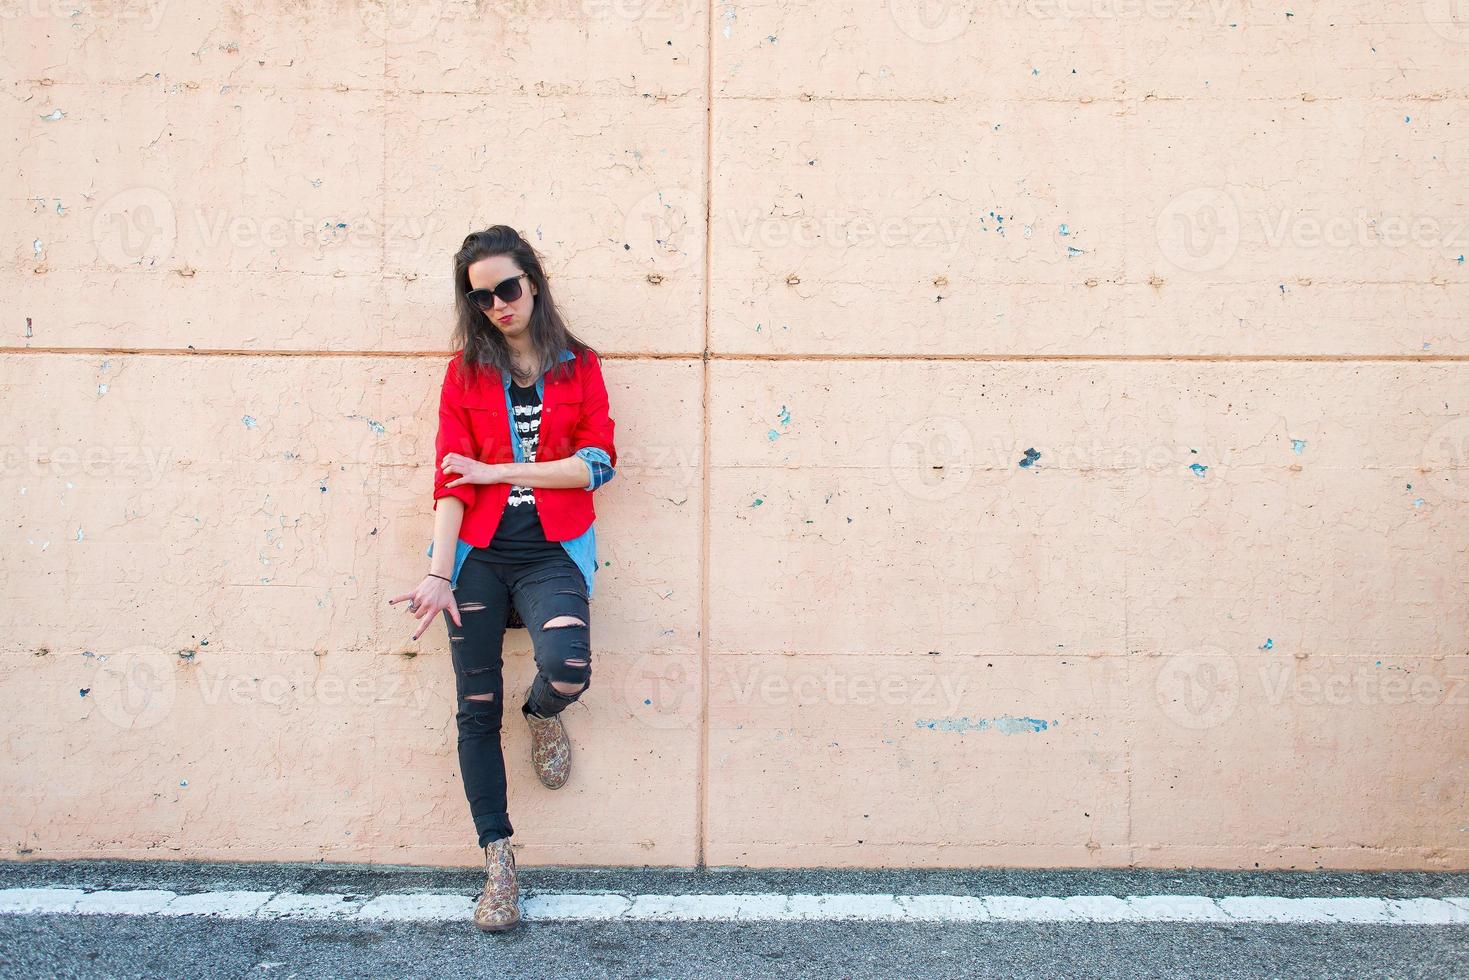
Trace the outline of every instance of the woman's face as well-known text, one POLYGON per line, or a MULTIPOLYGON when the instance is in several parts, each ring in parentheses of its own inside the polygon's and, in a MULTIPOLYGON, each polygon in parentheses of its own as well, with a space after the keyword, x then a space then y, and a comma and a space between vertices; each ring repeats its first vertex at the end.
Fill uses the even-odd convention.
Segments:
MULTIPOLYGON (((507 338, 520 336, 528 331, 530 318, 534 305, 535 289, 528 277, 518 280, 522 290, 520 298, 507 305, 498 295, 494 297, 492 309, 482 311, 487 320, 507 338)), ((492 289, 504 280, 521 275, 523 271, 508 254, 482 258, 468 266, 467 272, 470 289, 492 289)))

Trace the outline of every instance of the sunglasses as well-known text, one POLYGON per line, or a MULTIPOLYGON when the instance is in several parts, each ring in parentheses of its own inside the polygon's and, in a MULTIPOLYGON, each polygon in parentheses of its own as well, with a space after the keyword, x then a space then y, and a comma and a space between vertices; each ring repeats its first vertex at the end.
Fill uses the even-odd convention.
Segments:
POLYGON ((480 310, 492 310, 494 303, 494 297, 498 296, 504 303, 509 304, 521 298, 523 292, 520 280, 529 276, 523 273, 499 283, 491 289, 480 288, 468 290, 465 297, 480 310))

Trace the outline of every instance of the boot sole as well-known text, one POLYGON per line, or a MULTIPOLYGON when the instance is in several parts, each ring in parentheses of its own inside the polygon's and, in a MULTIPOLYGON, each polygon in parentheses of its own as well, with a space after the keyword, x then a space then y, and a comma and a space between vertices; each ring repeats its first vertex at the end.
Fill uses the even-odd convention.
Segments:
POLYGON ((483 932, 502 932, 511 930, 521 925, 521 919, 516 919, 515 921, 504 925, 487 925, 476 922, 474 924, 476 928, 483 932))

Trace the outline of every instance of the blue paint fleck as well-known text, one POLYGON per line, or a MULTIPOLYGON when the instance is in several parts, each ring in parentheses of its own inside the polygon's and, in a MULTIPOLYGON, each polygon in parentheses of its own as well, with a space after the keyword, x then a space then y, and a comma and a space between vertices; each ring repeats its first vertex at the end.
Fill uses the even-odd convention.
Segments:
POLYGON ((1205 476, 1208 467, 1205 465, 1197 463, 1192 463, 1189 468, 1197 475, 1202 478, 1205 476))
POLYGON ((254 417, 249 415, 245 415, 242 420, 247 428, 253 428, 257 427, 257 423, 254 417))
POLYGON ((1047 721, 1042 719, 1025 716, 1002 715, 994 718, 947 717, 930 719, 920 718, 915 720, 915 728, 963 734, 969 731, 997 731, 1004 735, 1038 733, 1060 725, 1058 720, 1047 721))
POLYGON ((1067 257, 1069 258, 1078 256, 1084 254, 1084 250, 1068 245, 1067 248, 1067 257))
POLYGON ((1069 224, 1064 223, 1059 226, 1058 231, 1059 234, 1064 237, 1069 236, 1069 224))
POLYGON ((768 430, 767 437, 769 441, 775 441, 779 437, 780 433, 776 430, 772 428, 773 429, 768 430))
POLYGON ((1302 454, 1306 444, 1306 440, 1296 439, 1292 439, 1291 442, 1293 452, 1298 455, 1302 454))
POLYGON ((1257 649, 1265 650, 1269 650, 1273 649, 1273 639, 1268 637, 1264 644, 1263 644, 1257 649))
POLYGON ((79 688, 79 697, 85 698, 90 692, 91 688, 79 688))
POLYGON ((1021 468, 1029 468, 1040 458, 1042 454, 1033 448, 1027 448, 1024 452, 1024 458, 1018 462, 1021 468))

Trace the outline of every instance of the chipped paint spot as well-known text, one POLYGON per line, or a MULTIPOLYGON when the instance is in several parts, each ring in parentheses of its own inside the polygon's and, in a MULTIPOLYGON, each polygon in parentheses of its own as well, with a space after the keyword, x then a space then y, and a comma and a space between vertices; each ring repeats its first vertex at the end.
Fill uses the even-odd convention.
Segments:
POLYGON ((1292 450, 1295 454, 1300 455, 1302 454, 1306 445, 1306 441, 1299 439, 1292 439, 1291 442, 1292 450))
POLYGON ((763 502, 763 498, 756 497, 750 506, 755 507, 760 506, 763 502))
POLYGON ((252 429, 257 427, 257 421, 253 416, 245 415, 242 420, 246 427, 252 429))
POLYGON ((1042 454, 1033 448, 1027 448, 1024 452, 1024 458, 1020 460, 1018 465, 1022 468, 1030 468, 1040 458, 1042 454))
POLYGON ((1273 649, 1273 639, 1268 637, 1264 644, 1263 644, 1257 649, 1264 650, 1269 650, 1273 649))
POLYGON ((1200 477, 1204 477, 1208 468, 1205 464, 1193 463, 1189 467, 1194 473, 1200 477))
POLYGON ((58 108, 49 113, 42 115, 39 118, 44 121, 58 121, 65 117, 66 114, 58 108))
POLYGON ((981 731, 994 730, 1006 735, 1037 733, 1059 725, 1058 720, 1046 721, 1038 718, 1004 715, 994 718, 982 718, 972 719, 968 716, 935 718, 931 719, 920 718, 915 720, 915 727, 937 731, 963 733, 971 731, 981 731))

